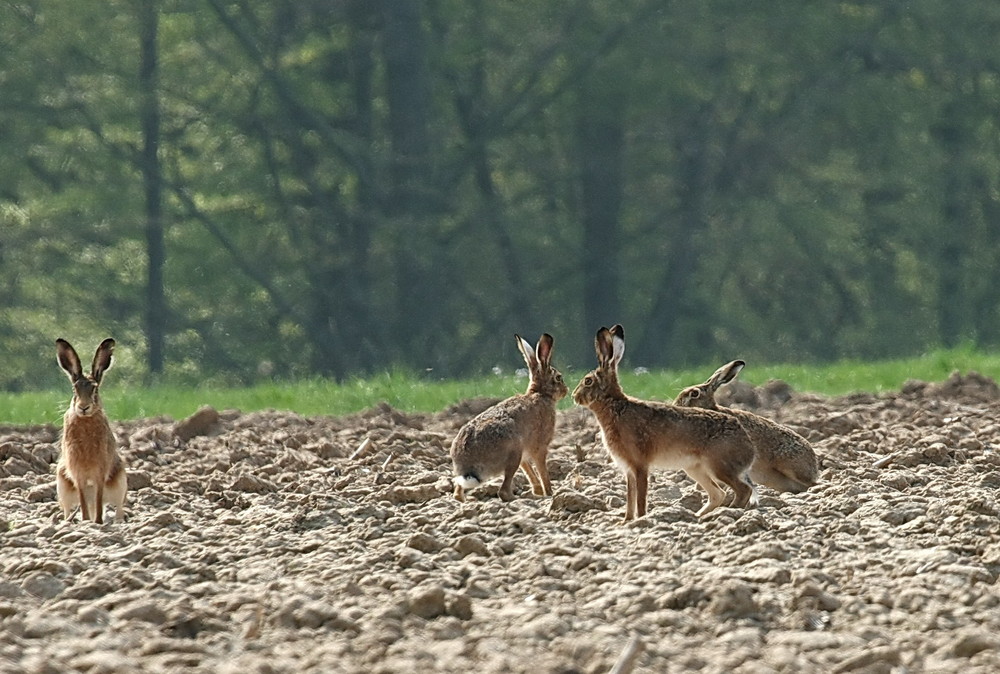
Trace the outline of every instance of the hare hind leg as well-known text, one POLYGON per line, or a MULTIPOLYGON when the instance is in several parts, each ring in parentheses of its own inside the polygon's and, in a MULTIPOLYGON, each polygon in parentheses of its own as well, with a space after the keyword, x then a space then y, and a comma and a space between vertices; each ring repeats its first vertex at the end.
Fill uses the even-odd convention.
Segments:
POLYGON ((544 495, 544 488, 539 476, 531 464, 529 459, 523 458, 520 464, 520 468, 524 473, 532 487, 532 492, 536 495, 544 495))
POLYGON ((504 466, 504 478, 497 495, 504 501, 511 501, 513 497, 512 487, 514 478, 521 463, 521 458, 519 453, 512 453, 504 466))
POLYGON ((544 452, 537 457, 535 462, 537 471, 542 485, 543 495, 548 496, 552 495, 553 491, 551 482, 547 467, 547 452, 544 452))
POLYGON ((115 523, 123 522, 125 518, 124 513, 124 506, 127 488, 127 478, 124 471, 120 471, 114 478, 107 483, 105 487, 106 501, 114 507, 115 511, 115 523))
POLYGON ((98 481, 95 487, 95 518, 94 520, 96 524, 103 524, 104 506, 104 482, 98 481))
POLYGON ((688 476, 698 483, 708 496, 708 500, 696 514, 698 517, 702 517, 725 503, 727 494, 723 488, 718 484, 716 480, 705 467, 699 465, 690 467, 684 470, 688 476))
POLYGON ((755 507, 758 502, 756 487, 745 475, 729 476, 731 475, 720 475, 719 478, 728 485, 734 491, 733 507, 745 508, 749 507, 755 507))
POLYGON ((63 467, 58 467, 56 475, 56 483, 57 499, 63 514, 63 518, 67 521, 71 519, 75 509, 81 504, 81 494, 74 484, 65 473, 63 467))
POLYGON ((627 522, 646 515, 647 511, 648 477, 648 468, 625 468, 626 484, 626 513, 623 522, 627 522))
POLYGON ((647 514, 648 482, 649 472, 648 468, 637 468, 635 471, 635 480, 636 488, 635 492, 636 510, 636 517, 641 518, 647 514))

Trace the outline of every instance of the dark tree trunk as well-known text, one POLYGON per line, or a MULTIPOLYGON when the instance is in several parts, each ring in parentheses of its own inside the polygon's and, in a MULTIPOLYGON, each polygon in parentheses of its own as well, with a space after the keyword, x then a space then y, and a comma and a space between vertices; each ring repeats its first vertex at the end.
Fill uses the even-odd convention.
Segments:
POLYGON ((166 304, 163 273, 166 259, 162 202, 163 183, 158 153, 160 141, 160 119, 158 85, 158 57, 157 48, 158 26, 158 9, 156 0, 142 0, 139 5, 140 49, 140 69, 139 76, 141 129, 142 133, 141 166, 144 184, 146 219, 145 227, 148 270, 147 274, 145 327, 148 344, 148 370, 151 375, 163 373, 166 324, 166 304))
POLYGON ((684 331, 693 313, 691 296, 694 275, 697 270, 698 237, 707 227, 704 205, 710 183, 709 172, 703 150, 703 127, 699 110, 690 126, 678 141, 680 196, 679 217, 669 233, 669 259, 664 260, 664 273, 661 281, 656 289, 657 293, 635 349, 635 364, 661 365, 667 362, 673 365, 688 364, 699 355, 687 352, 684 331))
POLYGON ((973 337, 969 333, 970 323, 968 319, 969 289, 965 287, 965 260, 969 255, 969 221, 972 216, 968 202, 970 195, 967 177, 969 170, 964 156, 967 151, 968 134, 963 125, 963 111, 956 105, 950 105, 946 110, 943 122, 933 128, 933 135, 943 149, 945 160, 945 185, 943 199, 943 221, 938 243, 938 283, 937 314, 940 339, 944 347, 953 347, 959 344, 964 337, 973 337))
POLYGON ((429 126, 430 82, 422 17, 423 2, 416 0, 401 1, 387 0, 383 5, 383 55, 385 61, 389 127, 392 152, 391 167, 392 186, 386 209, 400 230, 395 252, 396 299, 395 333, 410 336, 401 346, 407 361, 434 368, 446 313, 443 307, 446 257, 431 218, 433 175, 429 126))
MULTIPOLYGON (((580 176, 580 189, 583 231, 583 276, 584 288, 583 307, 585 334, 590 334, 603 325, 609 326, 624 320, 621 315, 620 258, 622 236, 621 231, 620 212, 623 199, 624 107, 620 102, 605 101, 603 105, 596 105, 591 101, 581 101, 576 128, 580 176)), ((583 98, 590 92, 583 92, 583 98)))

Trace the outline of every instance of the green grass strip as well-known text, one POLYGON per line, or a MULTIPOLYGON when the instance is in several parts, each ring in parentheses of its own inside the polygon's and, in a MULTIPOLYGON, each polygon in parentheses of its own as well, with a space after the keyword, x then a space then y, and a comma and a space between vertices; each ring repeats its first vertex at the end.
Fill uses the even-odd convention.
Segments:
MULTIPOLYGON (((291 410, 306 416, 349 414, 376 406, 380 401, 406 412, 436 412, 465 399, 476 397, 504 397, 524 391, 527 380, 510 373, 467 380, 437 380, 396 372, 338 383, 322 379, 262 384, 241 388, 197 388, 162 385, 148 388, 116 386, 112 371, 103 388, 104 403, 111 419, 120 420, 165 416, 180 420, 204 404, 220 409, 238 409, 245 412, 267 409, 291 410)), ((916 358, 874 362, 847 361, 818 365, 749 365, 739 377, 757 386, 771 379, 783 379, 797 391, 836 396, 857 391, 880 392, 898 390, 908 378, 941 382, 954 370, 966 373, 973 370, 995 378, 1000 374, 1000 355, 964 348, 936 351, 916 358)), ((68 384, 66 389, 46 392, 0 393, 0 424, 59 424, 70 397, 68 384)), ((628 394, 643 398, 671 400, 682 387, 704 381, 722 362, 686 371, 636 372, 628 368, 628 355, 622 369, 622 385, 628 394)), ((571 390, 585 372, 569 372, 564 374, 571 390)), ((559 406, 566 409, 573 404, 567 397, 559 406)))

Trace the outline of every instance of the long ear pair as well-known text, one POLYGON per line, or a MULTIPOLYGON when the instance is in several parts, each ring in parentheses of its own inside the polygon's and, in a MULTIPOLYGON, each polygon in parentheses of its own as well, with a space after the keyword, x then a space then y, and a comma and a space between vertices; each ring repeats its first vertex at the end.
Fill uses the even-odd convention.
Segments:
POLYGON ((553 337, 547 333, 543 333, 539 339, 537 347, 533 347, 527 340, 515 334, 515 338, 519 349, 532 375, 549 366, 551 358, 553 343, 553 337))
POLYGON ((610 329, 602 327, 598 330, 595 339, 595 349, 599 364, 602 368, 617 372, 617 368, 623 357, 625 349, 624 331, 621 324, 617 324, 610 329))
MULTIPOLYGON (((82 365, 78 354, 69 342, 61 338, 56 340, 57 350, 57 359, 60 366, 67 374, 73 383, 83 377, 82 365)), ((113 359, 113 350, 116 343, 112 338, 107 338, 100 344, 95 353, 90 376, 99 384, 104 374, 111 367, 113 359)))

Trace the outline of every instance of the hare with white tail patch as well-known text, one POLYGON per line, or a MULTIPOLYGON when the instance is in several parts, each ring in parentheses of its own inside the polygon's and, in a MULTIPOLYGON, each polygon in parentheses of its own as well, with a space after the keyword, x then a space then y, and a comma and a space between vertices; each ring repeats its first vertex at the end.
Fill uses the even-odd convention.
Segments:
POLYGON ((90 373, 85 374, 76 351, 65 339, 56 340, 58 364, 67 374, 73 386, 73 397, 64 419, 59 459, 56 468, 56 483, 58 500, 65 519, 69 521, 75 508, 79 505, 83 519, 102 524, 105 500, 115 507, 115 521, 122 521, 127 482, 124 464, 117 450, 116 440, 102 406, 98 390, 104 373, 111 367, 115 340, 109 338, 104 340, 96 350, 90 373))
POLYGON ((818 467, 815 453, 809 442, 796 432, 771 420, 744 410, 719 406, 715 400, 715 394, 721 386, 733 380, 747 364, 741 360, 735 360, 721 367, 704 383, 686 388, 679 393, 675 401, 676 405, 716 410, 733 415, 740 421, 754 446, 755 459, 749 473, 752 480, 776 490, 797 493, 805 491, 817 482, 818 467))
POLYGON ((726 498, 724 483, 734 491, 734 507, 756 506, 757 502, 756 489, 746 474, 754 458, 752 444, 738 421, 730 415, 715 411, 679 407, 666 403, 639 400, 625 394, 620 386, 617 368, 624 354, 625 344, 623 327, 616 325, 610 329, 602 326, 594 339, 599 366, 583 377, 573 393, 574 402, 590 409, 598 421, 605 446, 612 458, 625 474, 627 487, 625 521, 644 516, 647 510, 648 476, 652 468, 681 469, 701 486, 708 495, 708 502, 696 513, 701 517, 724 503, 726 498))
POLYGON ((513 479, 519 467, 525 472, 535 495, 552 495, 552 489, 546 463, 548 449, 554 434, 557 402, 569 392, 560 372, 551 365, 553 338, 548 333, 541 335, 536 348, 516 334, 515 339, 528 367, 530 379, 526 392, 501 401, 472 419, 462 427, 453 442, 451 449, 454 470, 455 498, 464 501, 464 490, 472 488, 493 477, 504 476, 498 494, 503 501, 511 501, 513 479))

